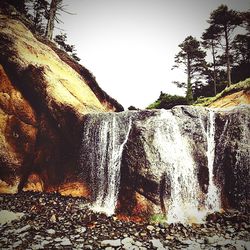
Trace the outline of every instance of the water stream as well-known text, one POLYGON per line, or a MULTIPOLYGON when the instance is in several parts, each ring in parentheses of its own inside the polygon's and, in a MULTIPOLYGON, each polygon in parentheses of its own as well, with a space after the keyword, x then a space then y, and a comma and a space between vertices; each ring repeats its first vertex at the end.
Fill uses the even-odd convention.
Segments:
POLYGON ((208 116, 209 114, 207 125, 206 135, 207 141, 207 150, 206 154, 208 163, 209 181, 208 186, 208 190, 206 200, 206 209, 211 212, 218 211, 219 211, 221 207, 220 200, 220 194, 219 190, 215 184, 214 181, 214 177, 213 170, 215 155, 215 114, 214 112, 210 110, 208 116))
POLYGON ((84 160, 81 164, 90 171, 90 178, 92 198, 92 203, 91 207, 94 211, 103 212, 109 215, 114 214, 120 187, 120 178, 121 160, 124 147, 127 141, 131 126, 131 121, 130 117, 113 115, 110 113, 104 117, 101 115, 94 121, 89 120, 85 125, 83 134, 84 134, 81 151, 84 156, 84 160))
MULTIPOLYGON (((189 136, 182 134, 180 126, 184 126, 180 119, 174 115, 171 110, 162 110, 156 114, 142 121, 150 127, 151 132, 153 136, 152 144, 156 151, 151 154, 152 158, 150 161, 153 168, 159 166, 160 169, 164 171, 170 184, 170 197, 167 197, 164 201, 167 213, 167 223, 174 223, 180 222, 185 224, 194 222, 198 223, 202 222, 208 212, 218 211, 220 208, 220 199, 219 190, 214 182, 213 169, 215 154, 215 114, 211 111, 208 112, 207 126, 204 126, 202 119, 200 119, 200 124, 203 136, 207 142, 206 156, 207 158, 209 176, 208 191, 205 198, 205 206, 201 204, 201 196, 203 195, 198 182, 197 165, 193 157, 191 147, 193 138, 189 136), (151 120, 152 124, 148 125, 151 120)), ((109 215, 115 212, 120 186, 121 164, 124 147, 128 139, 133 140, 137 138, 129 138, 130 131, 133 123, 137 122, 135 117, 128 112, 117 114, 113 113, 97 114, 85 120, 84 125, 83 138, 81 150, 81 164, 82 168, 89 173, 88 177, 91 188, 92 198, 92 209, 99 212, 104 212, 109 215)), ((146 152, 150 151, 150 144, 145 143, 145 147, 149 147, 146 152)))
POLYGON ((203 212, 199 210, 199 197, 200 191, 197 176, 197 167, 191 154, 191 150, 187 139, 181 134, 178 121, 173 114, 169 111, 162 110, 160 119, 165 125, 156 128, 155 141, 159 149, 161 160, 165 162, 165 170, 171 185, 171 197, 165 201, 168 212, 167 213, 167 223, 173 223, 180 222, 182 223, 201 222, 204 216, 203 212))

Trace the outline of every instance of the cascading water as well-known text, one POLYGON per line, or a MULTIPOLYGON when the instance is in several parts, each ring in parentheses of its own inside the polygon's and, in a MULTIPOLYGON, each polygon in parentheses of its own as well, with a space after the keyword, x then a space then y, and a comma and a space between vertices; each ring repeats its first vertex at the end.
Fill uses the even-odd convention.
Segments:
POLYGON ((160 119, 164 126, 159 125, 156 129, 155 138, 155 143, 157 144, 160 154, 161 161, 165 162, 166 173, 171 185, 171 197, 165 203, 168 208, 167 217, 167 223, 173 223, 180 222, 184 223, 197 222, 201 222, 204 216, 203 212, 199 211, 199 195, 200 191, 197 176, 195 163, 191 155, 188 141, 181 134, 178 123, 171 111, 162 110, 160 119))
POLYGON ((94 211, 103 212, 109 215, 113 214, 116 206, 119 191, 120 181, 120 168, 123 149, 128 139, 129 132, 131 127, 131 120, 129 117, 119 116, 111 113, 105 116, 99 115, 95 121, 90 120, 85 122, 84 131, 84 135, 82 143, 81 154, 82 161, 81 162, 82 167, 89 169, 90 173, 90 179, 93 203, 91 207, 94 211))
MULTIPOLYGON (((116 113, 103 113, 86 115, 84 122, 83 135, 81 150, 81 169, 91 190, 92 200, 92 209, 102 211, 109 215, 114 214, 120 188, 122 156, 126 165, 123 171, 129 171, 129 180, 124 181, 125 185, 131 185, 132 189, 145 197, 167 213, 167 223, 198 223, 203 222, 209 212, 219 211, 221 207, 220 200, 220 189, 214 177, 214 163, 218 164, 218 159, 224 159, 223 152, 227 150, 232 150, 229 146, 232 135, 227 127, 229 123, 228 118, 211 110, 187 107, 177 107, 172 110, 143 111, 116 113), (226 138, 227 143, 215 142, 215 131, 217 135, 220 130, 221 138, 226 138), (221 119, 224 123, 223 129, 215 126, 215 114, 217 120, 221 119), (201 187, 208 183, 207 192, 201 187), (209 179, 207 183, 206 168, 206 161, 209 179), (215 156, 215 146, 220 151, 215 156), (125 145, 127 145, 125 154, 123 154, 125 145)), ((243 151, 236 152, 236 165, 243 169, 245 162, 249 161, 246 156, 249 150, 247 135, 245 140, 241 139, 243 151)), ((223 170, 220 165, 216 165, 217 177, 219 181, 223 170)), ((248 128, 244 129, 242 133, 247 134, 248 128)))
POLYGON ((219 190, 215 184, 214 181, 214 177, 213 170, 215 155, 215 115, 213 111, 209 110, 209 115, 207 125, 206 135, 207 141, 207 151, 206 153, 208 164, 209 179, 207 196, 205 205, 207 210, 210 212, 219 211, 221 207, 220 200, 220 194, 219 190))

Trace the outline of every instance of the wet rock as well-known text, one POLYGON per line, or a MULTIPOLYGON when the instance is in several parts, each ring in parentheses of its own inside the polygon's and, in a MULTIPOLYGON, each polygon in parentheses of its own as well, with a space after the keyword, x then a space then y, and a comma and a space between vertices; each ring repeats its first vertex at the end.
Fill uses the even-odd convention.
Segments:
POLYGON ((135 240, 134 245, 138 247, 142 247, 143 244, 141 242, 137 241, 136 242, 135 240))
POLYGON ((133 245, 134 244, 127 242, 129 243, 125 243, 123 246, 124 249, 127 250, 132 249, 133 245))
POLYGON ((63 238, 60 244, 60 245, 65 246, 71 246, 72 245, 71 241, 67 238, 63 238))
POLYGON ((160 240, 158 239, 154 239, 149 241, 151 242, 153 247, 159 250, 163 250, 164 248, 164 247, 160 240))
POLYGON ((31 226, 29 225, 27 225, 17 230, 16 231, 17 234, 19 234, 23 232, 25 232, 31 229, 31 226))
POLYGON ((118 240, 105 240, 101 242, 101 246, 106 247, 104 246, 118 247, 122 245, 120 244, 122 244, 120 239, 116 239, 118 240))
POLYGON ((81 228, 77 228, 76 231, 76 232, 81 233, 85 233, 87 229, 85 227, 79 227, 81 228))
POLYGON ((53 214, 50 218, 50 222, 55 223, 56 223, 57 219, 55 214, 53 214))
POLYGON ((133 238, 127 237, 122 240, 121 241, 122 244, 124 245, 130 243, 131 245, 134 241, 133 238))
POLYGON ((94 248, 90 245, 84 245, 84 248, 82 249, 91 250, 94 248))
POLYGON ((166 249, 223 249, 241 249, 241 245, 247 249, 250 237, 250 233, 244 228, 249 226, 250 216, 234 211, 227 215, 227 222, 220 219, 224 216, 217 216, 218 220, 213 223, 207 223, 203 225, 183 226, 181 224, 175 225, 166 225, 164 234, 157 230, 158 226, 154 226, 155 230, 149 231, 147 222, 137 223, 120 221, 103 215, 100 216, 85 208, 78 206, 80 200, 76 199, 63 198, 59 196, 30 194, 19 194, 14 196, 5 196, 5 202, 0 204, 0 209, 5 209, 13 207, 15 211, 21 212, 24 209, 28 211, 41 196, 46 204, 45 209, 41 211, 33 211, 14 223, 6 224, 0 227, 0 241, 1 249, 13 249, 13 245, 19 241, 23 242, 16 248, 23 249, 38 249, 44 244, 42 248, 49 249, 87 249, 87 245, 91 249, 104 249, 108 247, 116 249, 138 249, 142 250, 147 249, 161 249, 162 245, 166 249), (101 242, 105 240, 120 241, 119 246, 113 246, 109 245, 101 246, 101 242), (48 219, 52 214, 61 219, 60 223, 51 223, 48 219), (95 224, 91 228, 87 228, 83 222, 85 216, 87 223, 94 220, 95 224), (16 231, 23 228, 29 224, 32 228, 17 235, 16 231), (74 213, 69 210, 65 213, 65 207, 70 203, 74 213), (66 237, 71 243, 71 245, 61 245, 66 237), (74 214, 81 214, 83 220, 74 219, 74 214), (227 228, 235 228, 235 233, 226 233, 227 228), (83 233, 76 232, 83 228, 88 229, 83 233), (216 223, 220 223, 220 230, 218 231, 216 223), (49 234, 50 230, 55 231, 55 234, 49 234), (161 243, 161 245, 157 245, 157 241, 161 243), (247 224, 242 226, 243 221, 247 224), (200 230, 205 228, 206 232, 200 230), (237 222, 234 216, 237 215, 237 222), (152 240, 155 240, 153 247, 152 240), (172 234, 168 234, 171 230, 172 234), (185 230, 186 236, 183 234, 185 230))
POLYGON ((57 232, 53 229, 49 229, 46 231, 48 234, 52 234, 52 235, 56 233, 57 232))
POLYGON ((22 244, 22 241, 18 240, 20 241, 18 241, 13 244, 13 248, 17 248, 18 247, 22 244))
POLYGON ((150 225, 148 225, 147 228, 149 231, 153 231, 155 229, 154 226, 150 225))
POLYGON ((50 242, 46 240, 43 240, 41 243, 42 248, 43 247, 49 244, 50 242))

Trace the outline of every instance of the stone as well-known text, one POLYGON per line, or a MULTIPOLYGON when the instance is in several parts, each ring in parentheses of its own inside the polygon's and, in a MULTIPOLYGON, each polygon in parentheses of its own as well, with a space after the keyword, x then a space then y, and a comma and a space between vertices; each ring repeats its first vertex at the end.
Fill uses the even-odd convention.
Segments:
POLYGON ((134 243, 135 246, 140 247, 144 244, 140 243, 142 242, 136 241, 134 243))
POLYGON ((57 219, 55 214, 53 214, 50 218, 50 222, 55 223, 56 223, 57 219))
POLYGON ((60 238, 55 238, 54 241, 57 242, 61 242, 63 240, 60 238))
POLYGON ((91 250, 94 248, 90 245, 84 245, 84 248, 82 249, 91 250))
POLYGON ((67 238, 63 238, 60 244, 60 245, 65 246, 71 246, 72 245, 71 241, 67 238))
POLYGON ((236 240, 234 244, 233 244, 236 248, 237 250, 241 250, 250 249, 250 241, 236 240))
POLYGON ((20 240, 18 241, 13 244, 13 248, 15 248, 19 247, 22 243, 22 241, 20 240))
POLYGON ((104 247, 109 246, 114 247, 118 247, 122 245, 120 244, 122 244, 120 239, 116 239, 118 240, 107 240, 101 241, 101 246, 104 247))
POLYGON ((87 227, 79 227, 81 228, 77 228, 76 231, 76 232, 81 233, 85 233, 87 229, 85 228, 87 227))
POLYGON ((234 233, 235 231, 235 229, 231 227, 229 228, 227 228, 226 231, 228 233, 234 233))
POLYGON ((220 242, 218 241, 222 241, 223 243, 224 239, 223 238, 216 235, 213 236, 209 237, 206 237, 205 239, 205 243, 210 244, 214 244, 220 242))
POLYGON ((47 233, 52 235, 56 233, 57 232, 53 229, 49 229, 45 231, 47 232, 47 233))
POLYGON ((29 225, 27 225, 21 228, 16 230, 16 233, 19 234, 23 232, 25 232, 31 229, 31 226, 29 225))
POLYGON ((2 225, 6 223, 9 223, 15 220, 20 220, 24 215, 24 213, 15 213, 11 211, 5 210, 1 210, 0 213, 0 225, 2 225))
POLYGON ((164 248, 164 247, 160 240, 158 239, 153 239, 149 241, 151 242, 153 247, 158 249, 159 250, 163 250, 164 248))
POLYGON ((123 243, 123 247, 125 250, 129 250, 132 249, 133 245, 132 243, 128 242, 124 244, 123 243))
POLYGON ((44 246, 49 244, 50 242, 46 240, 44 240, 41 242, 41 246, 44 246))
POLYGON ((31 247, 31 249, 37 250, 41 249, 41 244, 33 244, 31 247))
POLYGON ((85 240, 83 239, 76 239, 76 242, 85 242, 85 240))
POLYGON ((122 238, 121 243, 124 245, 128 243, 131 243, 131 245, 133 241, 134 242, 133 238, 127 237, 123 239, 122 238))
POLYGON ((147 228, 149 231, 153 231, 155 229, 154 226, 150 225, 148 225, 147 228))

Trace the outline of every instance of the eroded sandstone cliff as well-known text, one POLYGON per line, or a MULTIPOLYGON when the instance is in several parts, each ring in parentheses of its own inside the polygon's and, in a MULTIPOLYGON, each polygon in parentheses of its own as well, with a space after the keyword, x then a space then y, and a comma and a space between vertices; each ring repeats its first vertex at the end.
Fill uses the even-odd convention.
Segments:
POLYGON ((87 69, 70 59, 65 52, 59 50, 54 44, 34 35, 19 19, 18 13, 12 13, 13 17, 0 13, 0 77, 1 81, 0 90, 0 114, 1 118, 0 127, 0 192, 16 192, 23 189, 27 190, 48 191, 57 191, 69 195, 72 188, 72 194, 87 195, 87 191, 83 184, 78 182, 74 172, 76 168, 78 146, 82 120, 85 114, 93 112, 120 111, 123 107, 109 96, 99 87, 91 73, 87 69))

